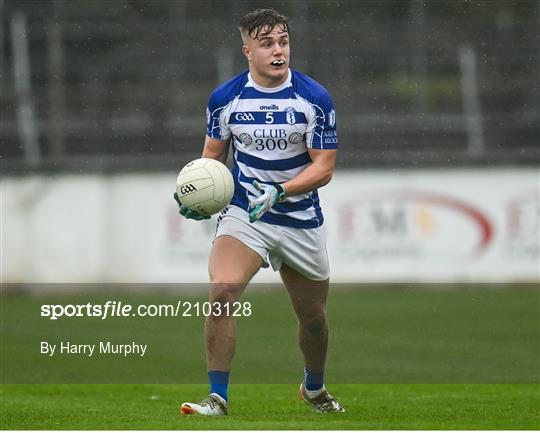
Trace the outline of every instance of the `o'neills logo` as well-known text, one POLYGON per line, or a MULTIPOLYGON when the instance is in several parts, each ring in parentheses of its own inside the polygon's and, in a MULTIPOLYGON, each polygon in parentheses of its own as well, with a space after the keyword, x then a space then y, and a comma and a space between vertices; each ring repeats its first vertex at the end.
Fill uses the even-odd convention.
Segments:
POLYGON ((367 259, 416 259, 427 256, 434 261, 443 263, 465 259, 474 259, 484 254, 493 241, 493 225, 489 217, 474 205, 464 200, 443 194, 413 190, 389 190, 359 195, 340 208, 339 236, 343 245, 349 252, 367 259))
POLYGON ((183 195, 188 194, 197 190, 197 189, 194 185, 190 184, 185 184, 180 187, 180 193, 183 195))
POLYGON ((279 110, 279 106, 275 105, 277 104, 274 104, 270 105, 262 105, 258 108, 261 110, 279 110))

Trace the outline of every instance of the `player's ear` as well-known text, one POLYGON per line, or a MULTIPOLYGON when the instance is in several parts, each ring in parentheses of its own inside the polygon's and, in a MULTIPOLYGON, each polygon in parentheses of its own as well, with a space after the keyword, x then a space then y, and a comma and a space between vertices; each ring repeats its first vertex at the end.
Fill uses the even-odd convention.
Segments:
POLYGON ((248 61, 252 59, 251 56, 251 54, 248 46, 244 44, 242 47, 242 51, 243 53, 246 57, 248 61))

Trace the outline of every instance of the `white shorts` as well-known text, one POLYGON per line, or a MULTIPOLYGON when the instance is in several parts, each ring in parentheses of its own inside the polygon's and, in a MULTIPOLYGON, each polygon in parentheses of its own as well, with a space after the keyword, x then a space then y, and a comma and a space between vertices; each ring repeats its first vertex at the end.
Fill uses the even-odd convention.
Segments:
POLYGON ((226 213, 218 218, 215 238, 225 235, 234 237, 259 254, 263 260, 263 268, 271 265, 274 271, 278 271, 284 262, 311 280, 323 281, 329 278, 329 266, 326 248, 324 227, 305 229, 288 227, 270 224, 260 221, 250 223, 248 212, 236 206, 228 206, 226 213))

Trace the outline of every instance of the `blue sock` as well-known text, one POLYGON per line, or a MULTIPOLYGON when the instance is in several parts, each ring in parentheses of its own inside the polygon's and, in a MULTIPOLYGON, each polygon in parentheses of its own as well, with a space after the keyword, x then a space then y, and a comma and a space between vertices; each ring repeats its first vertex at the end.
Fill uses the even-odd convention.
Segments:
POLYGON ((306 368, 304 368, 305 375, 304 377, 304 381, 306 389, 310 391, 314 391, 320 389, 324 384, 324 371, 319 373, 315 373, 310 371, 306 368))
POLYGON ((215 393, 219 395, 226 400, 228 399, 228 391, 229 371, 208 371, 208 375, 210 384, 210 393, 215 393))

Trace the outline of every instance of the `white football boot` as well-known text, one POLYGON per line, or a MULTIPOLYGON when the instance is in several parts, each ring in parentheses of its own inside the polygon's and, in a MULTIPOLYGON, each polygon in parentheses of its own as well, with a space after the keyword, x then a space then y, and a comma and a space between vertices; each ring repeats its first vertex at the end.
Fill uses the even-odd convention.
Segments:
POLYGON ((181 405, 180 409, 180 413, 184 415, 196 414, 200 415, 211 416, 220 416, 227 415, 228 411, 227 406, 227 401, 217 394, 212 392, 209 396, 198 403, 192 403, 186 402, 181 405))
POLYGON ((345 410, 337 400, 324 388, 316 397, 310 398, 305 387, 304 383, 300 384, 299 394, 300 398, 304 401, 316 411, 320 413, 337 412, 345 412, 345 410))

